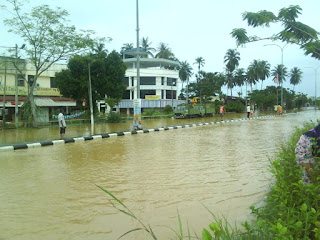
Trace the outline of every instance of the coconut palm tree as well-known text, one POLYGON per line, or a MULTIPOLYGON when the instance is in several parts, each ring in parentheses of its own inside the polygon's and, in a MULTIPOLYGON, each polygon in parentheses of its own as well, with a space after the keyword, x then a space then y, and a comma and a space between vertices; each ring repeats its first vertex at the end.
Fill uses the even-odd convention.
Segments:
POLYGON ((235 84, 241 88, 241 92, 240 92, 242 96, 242 87, 245 83, 246 79, 245 70, 243 68, 239 68, 237 69, 236 69, 234 78, 235 80, 235 84))
POLYGON ((203 67, 205 63, 205 59, 201 57, 198 57, 195 59, 195 63, 193 63, 198 65, 198 72, 200 72, 201 68, 202 67, 203 67))
POLYGON ((133 49, 133 43, 127 43, 123 44, 123 46, 121 48, 121 52, 123 52, 127 50, 133 49))
POLYGON ((303 72, 297 67, 293 67, 295 68, 291 69, 290 74, 290 84, 294 85, 293 86, 293 92, 296 84, 297 85, 301 82, 302 78, 302 76, 303 72))
POLYGON ((151 46, 152 42, 149 42, 149 41, 148 37, 144 38, 144 36, 141 40, 141 48, 146 52, 148 52, 152 54, 152 52, 156 51, 156 49, 152 47, 151 46))
POLYGON ((169 59, 173 57, 174 57, 174 55, 171 50, 168 46, 168 45, 162 42, 161 42, 158 47, 158 49, 157 47, 158 52, 155 56, 156 58, 160 58, 169 59))
POLYGON ((108 52, 105 48, 105 44, 103 43, 97 43, 93 48, 94 55, 99 57, 100 58, 104 58, 106 57, 108 52))
POLYGON ((254 66, 251 63, 247 69, 246 74, 246 84, 249 84, 251 88, 251 93, 252 91, 252 87, 255 83, 256 85, 257 79, 257 75, 256 75, 254 66))
POLYGON ((235 49, 228 49, 224 58, 224 63, 226 63, 226 68, 227 68, 229 72, 233 72, 239 65, 240 57, 240 53, 235 49))
POLYGON ((251 87, 251 92, 252 90, 252 85, 254 85, 259 81, 262 74, 261 73, 261 65, 259 60, 253 60, 253 62, 249 65, 247 73, 248 79, 250 81, 248 81, 251 87))
POLYGON ((271 75, 274 77, 278 77, 279 85, 283 83, 284 82, 286 77, 288 76, 287 69, 284 65, 280 64, 279 64, 271 71, 271 75))
POLYGON ((258 62, 259 68, 259 78, 261 81, 261 91, 263 86, 263 81, 270 76, 270 68, 271 66, 267 61, 263 60, 258 62))
POLYGON ((180 61, 179 72, 179 78, 181 79, 182 83, 182 87, 183 89, 183 84, 186 80, 188 85, 188 81, 192 74, 192 68, 188 62, 186 61, 182 61, 181 63, 180 61))
POLYGON ((239 66, 240 56, 239 52, 235 49, 228 49, 224 58, 224 63, 226 63, 226 67, 227 73, 226 72, 227 82, 227 86, 228 90, 230 87, 231 91, 231 98, 232 96, 232 89, 235 85, 235 80, 234 76, 233 71, 239 66))

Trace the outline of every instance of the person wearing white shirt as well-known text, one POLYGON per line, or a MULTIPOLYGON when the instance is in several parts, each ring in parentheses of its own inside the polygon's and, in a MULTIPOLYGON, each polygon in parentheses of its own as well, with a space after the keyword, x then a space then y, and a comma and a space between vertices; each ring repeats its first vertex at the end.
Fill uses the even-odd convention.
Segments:
POLYGON ((247 118, 250 118, 251 108, 250 110, 250 105, 247 105, 247 118))
POLYGON ((66 125, 64 116, 63 112, 64 114, 64 110, 62 109, 60 109, 60 112, 58 116, 58 120, 60 129, 60 139, 63 139, 64 137, 65 132, 66 128, 66 125))

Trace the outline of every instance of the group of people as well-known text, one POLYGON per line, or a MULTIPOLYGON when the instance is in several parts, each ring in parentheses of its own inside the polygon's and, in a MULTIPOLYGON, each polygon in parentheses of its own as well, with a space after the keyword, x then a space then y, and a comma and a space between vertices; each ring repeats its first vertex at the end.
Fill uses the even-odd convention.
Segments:
MULTIPOLYGON (((253 116, 254 111, 254 107, 252 107, 248 104, 246 108, 247 114, 247 118, 250 118, 250 116, 253 116)), ((220 105, 219 110, 220 115, 221 119, 221 121, 223 121, 223 117, 225 113, 225 107, 224 105, 220 105)))

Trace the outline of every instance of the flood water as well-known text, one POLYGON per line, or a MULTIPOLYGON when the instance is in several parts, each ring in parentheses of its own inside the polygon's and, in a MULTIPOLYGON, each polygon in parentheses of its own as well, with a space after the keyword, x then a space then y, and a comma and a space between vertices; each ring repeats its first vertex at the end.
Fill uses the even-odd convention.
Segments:
MULTIPOLYGON (((13 151, 0 152, 0 239, 75 239, 116 239, 125 232, 140 226, 137 222, 114 209, 108 200, 108 196, 94 185, 97 184, 109 190, 125 203, 146 225, 150 224, 159 239, 169 239, 176 235, 169 227, 178 230, 178 210, 185 229, 189 225, 191 232, 196 232, 201 236, 201 230, 209 224, 213 219, 203 205, 207 207, 218 216, 224 215, 231 223, 244 221, 250 217, 249 207, 254 204, 259 204, 269 189, 272 179, 269 169, 269 157, 273 157, 278 150, 279 143, 287 138, 296 126, 300 126, 307 121, 320 119, 320 113, 311 111, 271 118, 210 125, 110 138, 13 151)), ((141 232, 135 232, 122 239, 149 239, 141 232)))

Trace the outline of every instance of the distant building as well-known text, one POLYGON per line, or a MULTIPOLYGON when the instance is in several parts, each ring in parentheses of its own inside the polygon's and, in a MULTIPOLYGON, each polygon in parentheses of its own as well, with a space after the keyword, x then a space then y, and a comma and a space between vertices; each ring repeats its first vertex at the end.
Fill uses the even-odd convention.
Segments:
MULTIPOLYGON (((186 101, 178 100, 179 78, 179 72, 177 68, 180 62, 171 60, 159 58, 155 58, 149 53, 139 49, 140 61, 140 98, 142 99, 141 108, 163 108, 167 105, 174 107, 181 103, 186 101)), ((135 48, 123 52, 123 61, 127 67, 125 81, 127 88, 120 103, 116 106, 114 110, 128 114, 133 111, 133 100, 137 98, 137 69, 136 65, 137 59, 137 49, 135 48)), ((98 102, 98 110, 104 110, 105 105, 104 101, 98 102)))
MULTIPOLYGON (((19 71, 17 71, 14 65, 15 59, 7 57, 0 57, 0 119, 2 119, 2 110, 5 105, 6 111, 6 120, 11 122, 14 118, 15 108, 15 98, 16 90, 15 77, 17 73, 18 89, 18 107, 21 108, 28 99, 28 90, 33 81, 35 74, 35 70, 32 64, 23 59, 18 59, 17 64, 19 71)), ((66 68, 66 65, 60 64, 54 64, 51 68, 41 74, 37 81, 37 85, 34 91, 35 101, 36 105, 39 107, 38 116, 38 122, 49 122, 49 116, 53 110, 57 109, 60 107, 65 107, 68 113, 70 107, 76 106, 76 103, 73 99, 62 97, 56 86, 54 77, 56 72, 66 68)), ((20 109, 19 113, 21 114, 20 109)))

